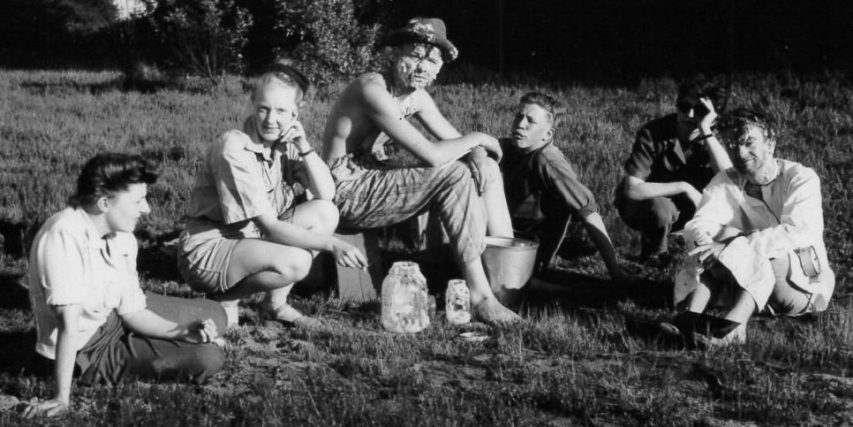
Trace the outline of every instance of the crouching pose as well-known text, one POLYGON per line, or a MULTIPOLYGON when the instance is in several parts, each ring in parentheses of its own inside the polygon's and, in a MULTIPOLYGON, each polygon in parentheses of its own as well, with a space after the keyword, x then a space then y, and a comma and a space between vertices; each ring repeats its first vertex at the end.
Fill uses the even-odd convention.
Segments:
POLYGON ((641 233, 641 258, 668 258, 668 238, 671 231, 680 230, 692 217, 701 198, 703 189, 716 173, 731 166, 727 153, 715 136, 713 127, 722 98, 722 90, 710 81, 699 76, 681 84, 678 90, 675 113, 654 120, 644 125, 638 133, 630 156, 624 165, 625 174, 617 189, 614 204, 625 224, 641 233))
POLYGON ((142 376, 203 381, 222 367, 225 358, 222 350, 212 342, 225 327, 225 313, 217 303, 204 300, 186 300, 150 294, 146 297, 140 288, 136 268, 137 243, 132 233, 140 216, 150 212, 146 199, 147 185, 155 181, 156 173, 138 156, 115 154, 100 154, 86 163, 77 183, 77 191, 69 207, 50 217, 35 237, 30 256, 29 291, 37 328, 37 353, 54 361, 55 395, 51 400, 33 403, 25 411, 26 416, 59 414, 68 408, 75 364, 80 368, 80 383, 117 382, 122 378, 142 376))
POLYGON ((425 88, 433 82, 445 61, 452 61, 459 52, 447 39, 443 21, 432 18, 414 18, 404 28, 393 32, 384 41, 393 48, 391 68, 381 73, 372 72, 361 75, 346 87, 330 113, 323 138, 325 159, 330 166, 337 190, 335 201, 340 209, 342 226, 358 229, 383 227, 396 224, 427 211, 438 216, 451 242, 455 257, 471 291, 472 304, 479 319, 488 323, 504 323, 519 320, 517 315, 499 303, 492 292, 481 261, 487 230, 491 235, 512 237, 512 229, 497 163, 486 155, 487 151, 498 159, 502 153, 496 138, 478 132, 462 135, 444 117, 425 88), (417 166, 406 166, 397 155, 405 149, 422 163, 417 166), (410 121, 411 117, 417 119, 439 142, 429 141, 410 121), (466 163, 456 160, 475 149, 475 158, 466 163))
POLYGON ((739 325, 722 338, 722 343, 745 342, 746 321, 756 312, 793 316, 826 310, 834 288, 835 277, 828 264, 823 238, 823 220, 819 177, 813 170, 798 163, 775 158, 776 139, 772 123, 765 115, 746 109, 738 109, 723 117, 719 126, 734 167, 715 176, 707 188, 695 216, 685 227, 685 237, 694 248, 690 253, 693 259, 679 275, 677 283, 684 284, 690 292, 686 300, 688 312, 702 313, 712 301, 721 301, 726 311, 725 318, 739 325))
POLYGON ((571 165, 561 151, 552 143, 561 109, 557 101, 550 96, 535 91, 522 96, 512 124, 512 137, 501 140, 505 155, 501 164, 504 179, 506 196, 516 234, 537 239, 540 244, 537 256, 537 270, 542 271, 550 266, 566 235, 569 223, 573 217, 580 220, 599 251, 612 278, 617 281, 625 278, 616 261, 616 253, 605 227, 592 192, 579 181, 571 165))
POLYGON ((298 119, 298 108, 309 85, 307 79, 295 68, 275 63, 257 78, 251 98, 253 113, 244 122, 242 130, 229 130, 209 147, 191 195, 188 224, 179 241, 179 270, 193 289, 210 294, 221 301, 226 310, 229 326, 237 325, 239 298, 259 292, 265 292, 264 315, 291 326, 316 327, 319 321, 302 315, 286 302, 293 283, 307 276, 315 254, 319 251, 330 251, 340 264, 361 269, 367 264, 364 255, 351 245, 331 236, 338 223, 338 210, 331 202, 335 189, 328 168, 311 146, 298 119), (303 195, 312 199, 296 205, 295 199, 303 195))

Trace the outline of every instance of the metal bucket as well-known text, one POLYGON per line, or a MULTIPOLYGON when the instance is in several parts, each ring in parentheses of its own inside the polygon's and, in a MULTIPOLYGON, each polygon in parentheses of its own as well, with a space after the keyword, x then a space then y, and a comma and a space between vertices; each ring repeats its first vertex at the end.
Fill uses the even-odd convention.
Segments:
POLYGON ((486 236, 486 248, 482 257, 485 270, 492 290, 500 302, 509 307, 517 306, 520 301, 521 290, 526 284, 532 275, 535 264, 538 243, 523 239, 486 236))

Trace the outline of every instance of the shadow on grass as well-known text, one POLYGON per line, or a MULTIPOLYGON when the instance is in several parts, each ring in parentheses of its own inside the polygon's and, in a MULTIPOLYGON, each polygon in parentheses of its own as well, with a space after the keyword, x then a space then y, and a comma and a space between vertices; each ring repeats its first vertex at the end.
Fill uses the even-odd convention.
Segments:
POLYGON ((36 334, 35 330, 30 330, 25 332, 18 331, 12 332, 0 332, 0 339, 3 343, 3 350, 0 354, 0 374, 6 374, 13 376, 24 374, 46 377, 50 375, 51 363, 47 359, 36 354, 34 350, 36 342, 36 334))
POLYGON ((137 260, 137 269, 141 275, 153 279, 164 281, 183 281, 178 270, 175 256, 172 252, 165 251, 163 246, 156 244, 140 248, 137 260))
POLYGON ((17 309, 30 307, 27 289, 20 285, 23 275, 18 273, 10 273, 4 272, 0 274, 0 308, 5 309, 17 309))
MULTIPOLYGON (((35 374, 41 376, 49 374, 50 365, 44 358, 36 356, 34 352, 36 340, 36 333, 34 329, 23 331, 19 330, 11 331, 0 331, 0 343, 2 343, 2 351, 0 351, 0 374, 18 375, 22 373, 35 374)), ((29 309, 29 299, 27 290, 18 284, 23 274, 0 273, 0 309, 6 310, 29 309)))
POLYGON ((642 306, 649 308, 665 308, 671 306, 671 285, 648 279, 638 279, 623 283, 615 283, 610 280, 593 277, 584 274, 566 271, 551 271, 541 277, 541 280, 532 282, 526 291, 525 304, 531 307, 551 305, 555 304, 566 307, 584 307, 599 308, 613 305, 619 302, 629 299, 642 306))

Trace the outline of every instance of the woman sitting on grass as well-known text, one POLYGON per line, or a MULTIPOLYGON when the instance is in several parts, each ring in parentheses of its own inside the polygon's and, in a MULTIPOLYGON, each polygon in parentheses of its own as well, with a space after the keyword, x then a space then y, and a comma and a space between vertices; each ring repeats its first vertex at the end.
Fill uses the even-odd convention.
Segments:
POLYGON ((71 206, 49 218, 36 236, 30 253, 29 291, 37 328, 36 352, 54 361, 55 395, 51 400, 31 403, 25 411, 26 416, 59 414, 68 408, 75 362, 80 369, 79 383, 117 382, 123 377, 141 376, 186 379, 201 382, 222 368, 225 355, 213 341, 220 329, 225 327, 225 314, 217 303, 203 300, 186 300, 142 293, 136 271, 137 243, 132 233, 139 218, 150 210, 146 200, 147 186, 155 181, 157 176, 141 157, 121 154, 99 154, 86 163, 78 180, 76 194, 71 200, 71 206))
POLYGON ((187 229, 181 234, 179 252, 179 270, 193 289, 211 294, 225 306, 230 327, 238 323, 238 302, 241 297, 265 291, 264 315, 291 326, 317 327, 317 320, 304 316, 286 301, 293 284, 307 275, 317 251, 330 251, 341 265, 358 268, 366 267, 366 259, 358 249, 332 236, 338 222, 338 210, 332 202, 335 187, 328 168, 309 143, 298 117, 298 108, 310 83, 297 69, 281 64, 274 64, 256 79, 251 99, 253 112, 244 122, 242 130, 230 130, 209 147, 192 192, 187 229), (311 199, 300 204, 293 203, 303 192, 311 199))

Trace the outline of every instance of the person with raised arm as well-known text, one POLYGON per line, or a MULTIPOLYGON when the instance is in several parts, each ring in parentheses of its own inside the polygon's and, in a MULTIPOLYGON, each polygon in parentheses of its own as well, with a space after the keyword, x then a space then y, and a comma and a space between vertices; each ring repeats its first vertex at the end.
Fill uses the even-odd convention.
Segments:
POLYGON ((625 174, 616 190, 615 206, 625 224, 641 233, 641 259, 658 258, 668 253, 668 240, 670 232, 682 229, 684 224, 691 219, 701 198, 702 191, 715 173, 731 166, 729 158, 714 132, 714 124, 723 98, 721 88, 701 75, 681 83, 676 100, 676 112, 648 122, 638 131, 630 156, 624 165, 625 174))
POLYGON ((229 130, 209 146, 191 194, 187 225, 179 240, 178 265, 182 275, 192 288, 210 295, 221 302, 227 311, 229 326, 237 325, 239 320, 238 302, 242 297, 261 292, 265 293, 262 316, 289 326, 312 328, 322 326, 318 320, 304 315, 289 304, 287 298, 294 283, 308 275, 315 255, 321 251, 332 253, 339 264, 355 268, 365 268, 367 259, 358 249, 332 235, 338 223, 338 210, 332 202, 335 186, 327 166, 309 142, 299 118, 298 110, 310 84, 301 72, 287 64, 277 63, 271 65, 255 79, 251 96, 252 113, 246 118, 241 129, 229 130))

